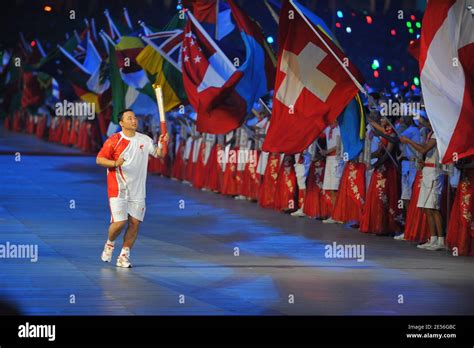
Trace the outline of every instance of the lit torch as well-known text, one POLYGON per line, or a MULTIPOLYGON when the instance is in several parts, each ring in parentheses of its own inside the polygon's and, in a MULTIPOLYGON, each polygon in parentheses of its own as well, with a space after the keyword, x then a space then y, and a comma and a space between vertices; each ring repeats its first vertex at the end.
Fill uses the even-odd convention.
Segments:
MULTIPOLYGON (((158 107, 160 118, 161 135, 163 137, 167 134, 166 121, 164 106, 163 96, 162 92, 162 88, 159 84, 154 84, 153 87, 154 88, 157 100, 158 107)), ((162 148, 162 153, 163 157, 167 155, 168 148, 166 140, 161 142, 162 148)))

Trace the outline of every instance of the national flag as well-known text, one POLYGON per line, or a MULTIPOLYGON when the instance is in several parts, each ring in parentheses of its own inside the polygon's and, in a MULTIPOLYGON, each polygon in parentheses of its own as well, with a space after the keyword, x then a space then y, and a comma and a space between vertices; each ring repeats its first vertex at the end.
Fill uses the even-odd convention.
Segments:
POLYGON ((137 57, 137 63, 145 70, 155 78, 155 83, 162 87, 165 111, 169 111, 180 104, 187 103, 187 96, 184 90, 182 74, 181 59, 181 49, 183 41, 183 29, 186 21, 177 13, 164 28, 160 31, 140 37, 148 44, 137 57))
POLYGON ((28 71, 23 71, 23 89, 21 101, 21 108, 31 108, 35 109, 41 105, 44 99, 44 92, 41 88, 37 77, 37 73, 28 71))
POLYGON ((237 88, 238 93, 246 98, 247 106, 247 112, 250 112, 254 103, 261 97, 265 95, 274 88, 275 78, 275 64, 272 59, 273 54, 266 45, 265 37, 259 25, 248 16, 235 4, 234 0, 227 0, 231 9, 233 17, 241 34, 246 50, 246 59, 241 68, 245 73, 237 88))
POLYGON ((223 0, 188 0, 183 3, 185 7, 192 8, 192 13, 196 19, 213 40, 216 42, 225 55, 234 61, 243 62, 246 57, 246 49, 239 30, 235 30, 236 28, 234 24, 229 5, 223 0))
POLYGON ((341 138, 345 155, 347 156, 346 160, 353 160, 359 155, 364 148, 365 134, 365 117, 363 105, 358 93, 355 98, 350 101, 342 114, 338 118, 338 123, 340 128, 341 138))
POLYGON ((235 90, 237 84, 243 76, 242 72, 237 70, 220 49, 215 44, 206 32, 201 29, 192 15, 188 13, 189 18, 185 27, 182 54, 183 83, 190 102, 198 114, 197 121, 197 128, 199 132, 215 134, 224 134, 240 126, 245 116, 247 107, 245 100, 235 90))
POLYGON ((420 77, 426 111, 437 139, 437 145, 442 163, 449 163, 474 154, 474 26, 474 17, 466 5, 468 1, 458 0, 433 0, 428 2, 423 18, 421 35, 419 64, 420 68, 420 77))
POLYGON ((125 97, 128 87, 122 80, 115 52, 115 47, 109 41, 109 72, 112 94, 112 109, 113 111, 111 120, 114 124, 118 124, 118 113, 124 109, 125 109, 125 97))
POLYGON ((235 26, 231 19, 231 11, 225 0, 189 0, 184 2, 184 6, 192 8, 193 14, 207 32, 214 38, 219 41, 232 32, 235 28, 235 26))
POLYGON ((198 113, 197 126, 200 132, 219 134, 227 133, 241 125, 245 117, 251 110, 255 102, 261 97, 268 93, 268 82, 273 76, 267 76, 266 70, 272 70, 271 60, 269 60, 261 44, 264 39, 262 34, 257 27, 232 1, 228 1, 233 16, 236 22, 246 49, 246 58, 237 69, 229 59, 191 14, 188 14, 189 18, 185 31, 182 53, 183 69, 183 80, 190 102, 198 113))
POLYGON ((361 87, 362 77, 357 69, 337 46, 320 28, 307 19, 312 13, 299 7, 295 1, 284 0, 280 14, 278 45, 280 47, 271 122, 263 147, 264 151, 292 154, 304 151, 319 135, 327 126, 334 122, 361 87))
POLYGON ((132 108, 137 115, 152 114, 157 114, 155 95, 150 82, 150 78, 137 62, 136 58, 145 46, 139 37, 122 36, 119 42, 115 47, 116 61, 120 70, 120 74, 122 79, 128 86, 125 105, 126 108, 132 108))

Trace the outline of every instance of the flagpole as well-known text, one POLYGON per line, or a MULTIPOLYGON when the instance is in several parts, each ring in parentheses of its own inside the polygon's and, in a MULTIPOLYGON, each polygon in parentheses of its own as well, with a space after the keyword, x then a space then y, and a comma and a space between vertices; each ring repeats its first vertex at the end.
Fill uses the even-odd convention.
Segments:
POLYGON ((215 31, 215 35, 214 35, 216 40, 218 40, 218 28, 219 12, 219 4, 220 0, 217 0, 216 3, 216 18, 215 31))
POLYGON ((76 29, 75 31, 74 29, 73 34, 75 35, 76 39, 78 41, 78 45, 81 41, 81 40, 79 35, 76 29))
POLYGON ((146 26, 145 22, 144 22, 140 20, 139 19, 138 23, 143 29, 145 33, 145 35, 151 35, 152 33, 152 31, 146 26))
POLYGON ((31 53, 32 51, 31 47, 27 44, 26 40, 23 33, 21 32, 18 34, 20 35, 20 39, 23 45, 25 50, 27 53, 31 53))
POLYGON ((125 6, 123 9, 125 19, 129 28, 133 30, 133 27, 131 22, 130 19, 127 8, 125 6))
POLYGON ((106 17, 108 21, 110 28, 112 29, 111 32, 114 31, 118 38, 121 39, 121 35, 111 17, 108 9, 106 9, 105 11, 104 9, 104 14, 106 17))
POLYGON ((95 40, 97 41, 97 35, 95 23, 95 19, 93 18, 92 17, 91 22, 92 33, 93 35, 95 40))
POLYGON ((46 57, 46 54, 39 40, 39 39, 36 38, 35 40, 37 44, 39 50, 43 58, 46 57))
POLYGON ((270 13, 272 17, 275 21, 278 25, 279 23, 279 17, 278 15, 273 9, 270 5, 267 0, 264 0, 264 2, 270 13))
POLYGON ((85 73, 89 75, 91 74, 86 68, 64 49, 62 46, 58 45, 57 44, 58 49, 73 63, 80 69, 85 73))
POLYGON ((100 34, 102 38, 105 38, 114 48, 116 44, 115 43, 110 37, 104 30, 101 30, 99 34, 100 34))
POLYGON ((322 42, 329 51, 346 72, 353 81, 354 83, 363 94, 366 95, 368 94, 367 90, 365 89, 353 75, 347 67, 339 58, 324 39, 322 37, 317 30, 313 27, 309 21, 303 13, 299 8, 300 7, 296 6, 293 0, 289 0, 291 4, 300 15, 306 23, 310 28, 322 42))
POLYGON ((103 33, 99 32, 99 36, 102 40, 102 42, 105 48, 108 55, 110 54, 109 49, 108 41, 106 37, 101 34, 103 33))

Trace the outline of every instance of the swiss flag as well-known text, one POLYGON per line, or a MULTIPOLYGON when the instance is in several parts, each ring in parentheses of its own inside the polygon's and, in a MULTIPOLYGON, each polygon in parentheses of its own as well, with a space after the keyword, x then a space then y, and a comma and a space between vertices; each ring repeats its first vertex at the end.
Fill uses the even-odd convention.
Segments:
POLYGON ((196 129, 200 132, 215 134, 224 134, 240 126, 246 114, 246 102, 234 89, 244 74, 237 70, 222 52, 214 47, 206 36, 191 18, 191 14, 187 11, 188 17, 184 32, 182 54, 183 84, 190 102, 197 113, 196 129))
POLYGON ((421 35, 419 64, 420 68, 420 77, 426 111, 437 139, 437 145, 442 163, 449 163, 474 154, 474 18, 467 6, 467 1, 461 0, 430 0, 428 4, 423 18, 421 35))
MULTIPOLYGON (((310 19, 314 15, 307 10, 303 10, 292 1, 284 0, 280 15, 278 45, 280 49, 278 60, 272 116, 270 126, 263 145, 263 151, 293 154, 298 153, 304 150, 319 136, 321 132, 339 116, 347 105, 356 95, 358 88, 348 74, 330 51, 304 20, 297 10, 305 11, 310 19)), ((328 34, 321 30, 321 26, 310 23, 340 60, 346 64, 349 70, 358 81, 362 81, 360 73, 339 48, 333 43, 328 34)))

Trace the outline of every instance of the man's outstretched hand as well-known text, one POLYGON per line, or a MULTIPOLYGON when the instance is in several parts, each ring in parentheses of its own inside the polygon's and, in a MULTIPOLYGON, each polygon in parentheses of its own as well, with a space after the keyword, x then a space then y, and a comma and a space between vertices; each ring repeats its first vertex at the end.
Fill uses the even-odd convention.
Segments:
POLYGON ((169 139, 169 136, 167 132, 164 136, 162 133, 159 137, 159 143, 168 143, 169 139))

